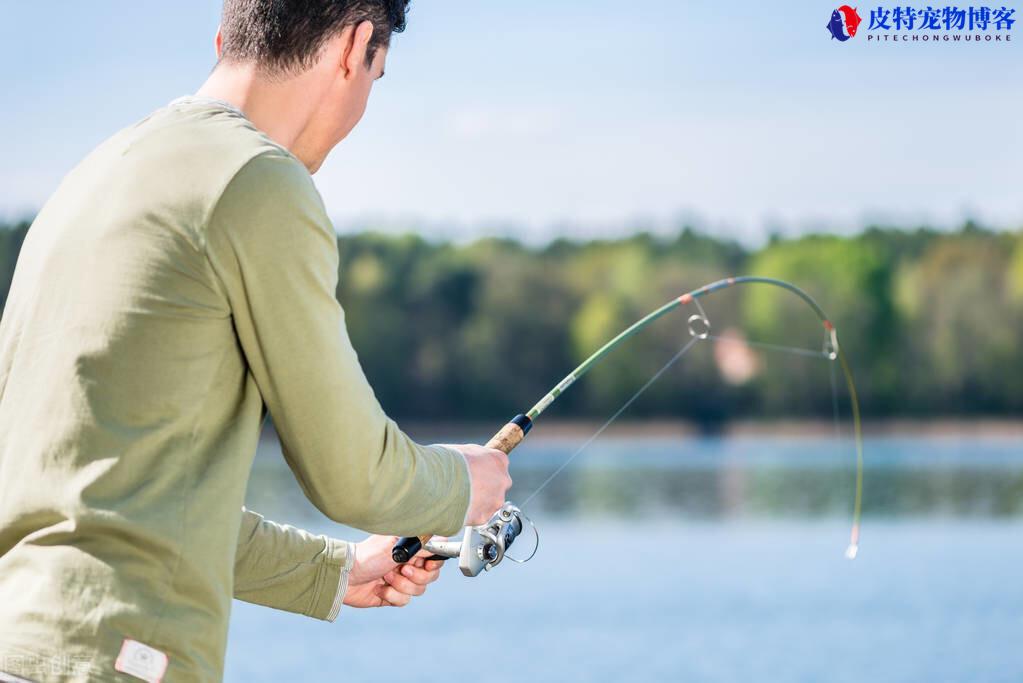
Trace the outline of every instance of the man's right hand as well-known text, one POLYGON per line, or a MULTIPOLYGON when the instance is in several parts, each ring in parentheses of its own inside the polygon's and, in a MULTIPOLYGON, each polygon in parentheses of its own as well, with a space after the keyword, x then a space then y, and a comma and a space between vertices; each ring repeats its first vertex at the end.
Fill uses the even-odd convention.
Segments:
POLYGON ((509 460, 507 454, 499 450, 472 444, 448 445, 462 453, 467 462, 471 481, 472 497, 465 524, 472 526, 484 524, 505 503, 507 490, 512 486, 512 480, 508 472, 509 460))

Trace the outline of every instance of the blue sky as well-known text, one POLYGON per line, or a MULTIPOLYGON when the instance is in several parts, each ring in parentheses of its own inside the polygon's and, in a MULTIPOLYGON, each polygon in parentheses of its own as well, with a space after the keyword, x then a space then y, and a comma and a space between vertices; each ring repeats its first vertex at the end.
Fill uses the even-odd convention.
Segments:
MULTIPOLYGON (((857 37, 842 44, 831 40, 825 27, 834 5, 822 2, 752 3, 597 0, 418 0, 410 15, 408 32, 395 37, 385 78, 376 86, 365 121, 334 153, 315 178, 339 230, 367 225, 395 229, 413 226, 431 236, 463 238, 484 233, 516 233, 538 242, 559 234, 580 237, 616 235, 638 227, 666 229, 684 218, 713 231, 756 243, 772 230, 850 232, 872 221, 952 226, 969 216, 998 227, 1023 227, 1023 23, 1009 44, 870 44, 864 22, 857 37)), ((0 169, 0 216, 18 216, 38 209, 65 173, 100 140, 177 96, 196 90, 213 64, 212 39, 219 18, 220 0, 192 0, 183 3, 67 0, 54 3, 8 3, 0 31, 0 76, 5 94, 0 120, 6 154, 0 169)), ((874 4, 859 7, 866 21, 874 4)))

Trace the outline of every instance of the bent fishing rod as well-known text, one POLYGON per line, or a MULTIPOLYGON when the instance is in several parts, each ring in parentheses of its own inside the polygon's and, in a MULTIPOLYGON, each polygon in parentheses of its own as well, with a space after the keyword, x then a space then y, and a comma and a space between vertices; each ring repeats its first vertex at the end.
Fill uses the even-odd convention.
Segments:
MULTIPOLYGON (((487 442, 485 446, 509 454, 528 434, 535 420, 570 387, 618 346, 666 314, 689 304, 695 305, 697 311, 688 318, 689 341, 526 499, 526 504, 557 476, 651 385, 700 340, 728 341, 724 338, 712 336, 710 321, 699 301, 703 297, 738 284, 761 284, 783 289, 797 296, 809 306, 820 320, 825 334, 822 350, 818 351, 751 342, 750 345, 838 361, 844 376, 851 406, 856 458, 855 491, 850 539, 845 555, 851 560, 857 556, 859 544, 863 480, 863 443, 859 402, 850 366, 839 342, 836 328, 824 311, 810 295, 795 285, 779 279, 754 276, 728 277, 678 296, 640 319, 599 348, 541 398, 527 413, 516 415, 487 442)), ((540 540, 535 527, 518 507, 508 502, 497 511, 485 525, 464 528, 461 541, 435 540, 430 535, 400 538, 391 552, 394 562, 405 563, 424 548, 438 559, 458 559, 461 571, 467 576, 475 576, 484 570, 490 570, 503 560, 509 547, 524 529, 524 523, 529 523, 536 535, 536 543, 530 556, 522 560, 507 556, 515 562, 526 562, 535 555, 540 540)), ((832 397, 837 421, 837 399, 832 369, 832 397)))

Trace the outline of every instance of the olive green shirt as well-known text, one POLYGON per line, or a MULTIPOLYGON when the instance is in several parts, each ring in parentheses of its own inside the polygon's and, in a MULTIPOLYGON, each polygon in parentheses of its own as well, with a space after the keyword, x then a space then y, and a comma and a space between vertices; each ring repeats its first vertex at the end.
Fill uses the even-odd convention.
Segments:
POLYGON ((336 296, 339 260, 336 236, 308 171, 298 160, 225 103, 195 97, 177 100, 102 144, 65 178, 27 233, 0 326, 0 671, 34 680, 129 681, 149 677, 122 673, 133 640, 167 657, 166 681, 212 681, 221 679, 231 596, 324 619, 336 617, 351 556, 349 544, 269 522, 241 507, 265 412, 273 417, 287 462, 308 498, 330 519, 371 532, 399 534, 456 534, 469 506, 470 484, 465 460, 449 447, 417 445, 384 414, 357 361, 336 296))

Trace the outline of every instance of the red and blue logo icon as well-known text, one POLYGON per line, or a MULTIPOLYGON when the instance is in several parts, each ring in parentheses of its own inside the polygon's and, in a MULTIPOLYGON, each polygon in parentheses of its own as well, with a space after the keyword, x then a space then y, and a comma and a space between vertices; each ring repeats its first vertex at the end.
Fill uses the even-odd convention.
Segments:
POLYGON ((832 12, 830 20, 826 27, 831 34, 832 38, 844 42, 855 36, 862 19, 858 14, 856 8, 846 5, 842 5, 832 12))

